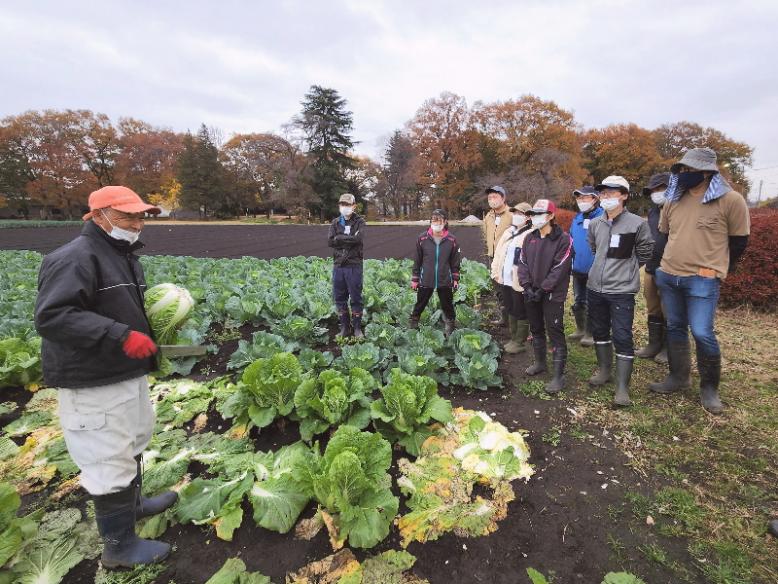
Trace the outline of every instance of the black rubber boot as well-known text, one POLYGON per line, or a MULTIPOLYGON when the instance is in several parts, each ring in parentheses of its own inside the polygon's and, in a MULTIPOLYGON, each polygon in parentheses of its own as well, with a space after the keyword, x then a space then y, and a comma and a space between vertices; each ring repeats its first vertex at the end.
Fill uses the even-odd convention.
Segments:
POLYGON ((99 532, 104 542, 104 547, 101 560, 102 565, 107 568, 125 567, 129 568, 141 564, 152 564, 165 559, 170 554, 170 544, 140 538, 135 534, 137 488, 134 484, 121 491, 106 495, 94 496, 95 516, 99 532))
POLYGON ((173 491, 167 491, 157 496, 148 498, 143 496, 142 491, 142 476, 141 455, 136 455, 137 472, 134 484, 137 490, 136 499, 136 520, 158 514, 173 506, 176 502, 179 496, 173 491))
POLYGON ((524 371, 525 373, 532 376, 547 372, 547 355, 545 338, 539 338, 533 337, 534 363, 524 371))
POLYGON ((672 342, 668 341, 668 357, 669 371, 668 375, 664 381, 650 384, 649 387, 650 391, 662 394, 670 394, 690 387, 690 375, 691 367, 690 344, 688 339, 678 342, 672 342))
POLYGON ((353 334, 355 338, 364 338, 364 334, 362 330, 362 317, 361 313, 354 313, 351 320, 352 330, 353 328, 353 334))
POLYGON ((666 326, 663 321, 663 331, 662 344, 660 352, 654 357, 654 361, 661 364, 667 365, 668 363, 667 345, 666 330, 666 326))
POLYGON ((583 338, 586 332, 586 305, 580 306, 573 306, 572 309, 576 325, 576 331, 568 336, 567 338, 572 341, 577 341, 583 338))
POLYGON ((446 338, 448 337, 454 332, 455 328, 455 320, 451 319, 452 320, 446 319, 444 317, 444 334, 446 338))
POLYGON ((616 389, 613 402, 615 406, 626 407, 631 405, 631 401, 629 397, 629 386, 634 364, 634 359, 623 357, 616 355, 616 389))
POLYGON ((408 325, 409 329, 414 330, 418 330, 419 326, 419 317, 417 316, 413 316, 413 315, 409 318, 408 325))
POLYGON ((664 328, 664 324, 663 320, 649 316, 648 323, 648 332, 649 336, 648 343, 645 347, 635 352, 635 356, 640 358, 651 359, 655 358, 658 355, 662 348, 662 344, 664 328))
POLYGON ((722 413, 723 407, 719 397, 719 388, 721 373, 721 355, 707 356, 702 356, 698 350, 697 355, 698 368, 700 376, 700 390, 701 402, 704 409, 710 413, 718 415, 722 413))
POLYGON ((546 393, 551 394, 559 393, 564 387, 564 373, 566 361, 566 356, 560 356, 558 357, 555 355, 552 362, 553 368, 553 378, 546 384, 544 389, 546 393))
POLYGON ((772 520, 768 522, 768 532, 774 537, 778 538, 778 520, 772 520))
POLYGON ((342 337, 346 337, 350 336, 351 332, 350 328, 351 320, 349 312, 347 310, 339 313, 340 330, 337 336, 342 337))
POLYGON ((611 342, 605 343, 596 343, 595 348, 598 364, 598 372, 591 377, 587 382, 592 386, 600 386, 609 383, 612 379, 613 346, 611 342))

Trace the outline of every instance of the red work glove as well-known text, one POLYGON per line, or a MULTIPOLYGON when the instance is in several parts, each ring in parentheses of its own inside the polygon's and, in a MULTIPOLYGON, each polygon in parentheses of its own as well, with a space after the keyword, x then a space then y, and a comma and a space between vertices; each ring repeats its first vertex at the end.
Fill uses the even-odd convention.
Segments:
POLYGON ((457 290, 459 285, 459 281, 458 280, 454 280, 453 283, 453 289, 456 290, 457 290))
POLYGON ((122 346, 124 353, 129 357, 135 359, 140 359, 149 357, 157 352, 158 348, 154 342, 149 336, 137 331, 131 330, 129 333, 122 346))
POLYGON ((418 290, 419 284, 419 282, 414 280, 414 281, 411 282, 411 289, 415 291, 418 290))

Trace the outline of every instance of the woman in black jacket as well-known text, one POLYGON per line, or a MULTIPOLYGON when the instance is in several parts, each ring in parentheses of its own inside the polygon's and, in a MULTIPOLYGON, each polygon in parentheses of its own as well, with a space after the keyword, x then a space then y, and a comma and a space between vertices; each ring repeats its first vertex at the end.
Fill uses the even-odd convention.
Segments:
POLYGON ((441 209, 435 209, 432 214, 429 229, 419 236, 416 246, 411 286, 417 293, 417 301, 413 309, 409 322, 410 329, 418 328, 419 318, 432 296, 436 289, 444 315, 445 333, 448 337, 454 329, 455 315, 453 295, 458 286, 461 260, 461 252, 457 240, 448 230, 447 213, 441 209))
POLYGON ((531 331, 535 363, 526 370, 527 375, 536 375, 547 371, 546 352, 546 330, 550 339, 553 353, 553 378, 545 387, 546 393, 558 393, 564 386, 563 376, 567 355, 567 349, 563 322, 564 304, 569 285, 573 253, 572 238, 555 223, 555 203, 541 198, 527 214, 532 216, 534 231, 527 236, 517 259, 519 281, 524 291, 526 309, 531 331))

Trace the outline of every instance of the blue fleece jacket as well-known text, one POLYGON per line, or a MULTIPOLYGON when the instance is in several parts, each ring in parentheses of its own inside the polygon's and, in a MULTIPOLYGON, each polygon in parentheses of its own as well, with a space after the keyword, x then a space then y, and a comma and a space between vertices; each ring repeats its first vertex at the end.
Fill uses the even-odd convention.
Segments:
POLYGON ((572 273, 583 274, 588 274, 594 261, 594 256, 588 242, 588 230, 589 222, 602 215, 605 211, 598 205, 595 209, 584 213, 578 213, 573 220, 571 225, 570 232, 573 239, 574 256, 572 268, 572 273))

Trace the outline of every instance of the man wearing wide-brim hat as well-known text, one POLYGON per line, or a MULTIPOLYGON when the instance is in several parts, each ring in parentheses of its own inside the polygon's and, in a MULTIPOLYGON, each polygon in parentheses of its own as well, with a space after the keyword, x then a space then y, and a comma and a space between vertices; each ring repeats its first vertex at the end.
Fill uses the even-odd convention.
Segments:
POLYGON ((156 369, 156 347, 144 308, 145 277, 135 252, 144 245, 138 241, 146 213, 159 214, 160 208, 145 203, 132 189, 121 186, 105 186, 89 196, 89 208, 81 234, 72 241, 45 256, 40 267, 34 325, 42 338, 42 367, 45 384, 58 389, 59 417, 68 451, 80 471, 81 484, 94 500, 97 525, 104 542, 102 564, 106 567, 128 567, 160 561, 170 553, 170 544, 138 538, 135 533, 136 519, 165 511, 176 502, 177 495, 171 491, 149 499, 142 496, 140 457, 150 440, 155 422, 154 410, 149 398, 147 374, 156 369))
POLYGON ((689 328, 695 339, 702 405, 709 413, 720 414, 723 408, 719 395, 721 368, 721 353, 714 329, 715 313, 719 297, 720 284, 745 250, 750 232, 749 212, 744 197, 732 189, 719 172, 716 153, 711 148, 696 148, 687 151, 678 163, 671 166, 671 174, 665 195, 666 200, 660 217, 659 230, 661 237, 666 237, 666 244, 655 278, 660 291, 667 324, 669 374, 663 382, 651 384, 651 391, 666 394, 676 392, 690 386, 690 357, 689 328))

